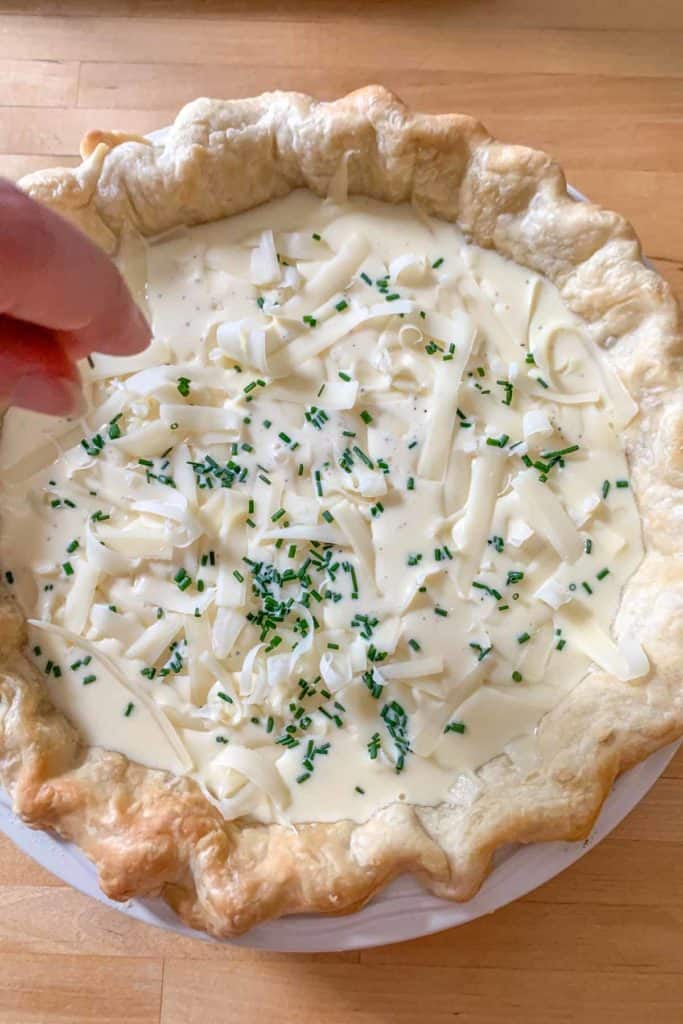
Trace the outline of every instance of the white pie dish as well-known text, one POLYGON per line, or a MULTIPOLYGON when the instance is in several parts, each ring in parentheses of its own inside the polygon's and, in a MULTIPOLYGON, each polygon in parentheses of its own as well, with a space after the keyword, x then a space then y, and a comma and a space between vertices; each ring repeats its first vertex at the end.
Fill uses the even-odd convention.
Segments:
MULTIPOLYGON (((99 865, 103 889, 119 899, 126 899, 136 893, 157 892, 167 883, 163 893, 188 922, 196 927, 205 926, 215 934, 230 935, 238 934, 251 924, 256 924, 273 913, 267 913, 269 894, 274 893, 280 900, 278 907, 279 912, 299 913, 303 911, 325 909, 334 903, 337 911, 359 906, 377 890, 376 880, 384 881, 389 873, 403 865, 414 855, 408 852, 413 850, 412 845, 394 841, 400 836, 393 827, 386 835, 395 838, 385 838, 385 832, 381 832, 380 843, 383 851, 388 842, 387 853, 392 853, 390 848, 393 841, 395 850, 394 854, 388 858, 374 856, 374 846, 369 852, 373 884, 368 885, 367 880, 347 892, 348 886, 359 873, 367 858, 357 856, 357 849, 346 851, 351 858, 347 866, 348 855, 344 861, 345 871, 340 874, 339 883, 340 888, 333 884, 328 870, 322 870, 324 866, 333 866, 327 861, 321 860, 317 853, 317 836, 326 831, 322 825, 309 828, 304 836, 295 839, 295 844, 307 842, 310 848, 308 860, 297 858, 293 872, 283 874, 281 869, 287 865, 287 851, 283 851, 284 861, 281 857, 277 865, 270 865, 270 846, 266 858, 250 858, 252 882, 259 885, 261 895, 256 909, 253 899, 235 901, 231 895, 231 889, 225 878, 219 877, 224 868, 228 868, 232 855, 223 858, 220 865, 216 863, 217 875, 213 868, 213 860, 204 858, 198 861, 195 855, 197 842, 204 836, 193 833, 184 839, 185 833, 176 835, 176 844, 173 854, 175 858, 180 857, 181 861, 174 860, 171 864, 166 858, 166 850, 170 856, 173 849, 164 843, 154 843, 155 857, 154 871, 148 855, 152 849, 149 845, 144 845, 144 833, 150 819, 143 816, 137 817, 140 842, 132 855, 130 845, 118 848, 116 822, 109 813, 101 822, 101 827, 98 831, 96 820, 87 819, 88 834, 82 833, 82 826, 87 823, 84 817, 66 819, 64 815, 74 801, 80 805, 81 797, 90 805, 96 805, 103 808, 114 792, 105 785, 110 776, 104 778, 100 773, 96 777, 92 776, 92 770, 102 762, 106 762, 109 768, 105 769, 105 773, 117 762, 116 757, 102 750, 102 746, 109 747, 109 742, 91 738, 84 772, 79 769, 73 780, 68 775, 56 782, 36 788, 34 779, 35 769, 39 769, 39 779, 45 773, 41 767, 50 768, 47 763, 34 764, 36 751, 32 748, 25 752, 21 748, 21 758, 11 762, 20 772, 18 786, 11 774, 6 780, 11 787, 17 809, 24 819, 44 828, 54 828, 62 834, 77 838, 81 845, 99 865), (189 876, 179 874, 181 863, 186 857, 193 867, 195 888, 188 884, 189 876), (142 854, 147 851, 144 862, 141 866, 144 870, 144 878, 134 877, 134 864, 131 858, 142 854), (304 882, 305 868, 310 862, 310 870, 306 876, 307 880, 303 889, 299 886, 304 882), (103 858, 100 854, 106 852, 105 847, 113 855, 103 858), (308 881, 315 884, 313 891, 306 888, 308 881), (120 859, 120 855, 125 855, 125 865, 120 859), (298 898, 297 893, 303 893, 306 898, 298 898), (98 841, 100 845, 99 852, 94 846, 98 841), (95 825, 95 831, 91 829, 90 824, 95 825), (249 915, 253 907, 254 912, 249 919, 249 915), (211 888, 206 888, 210 880, 211 888), (83 775, 83 786, 80 782, 83 775)), ((539 839, 554 839, 562 836, 587 838, 595 820, 599 806, 609 793, 612 781, 619 769, 638 760, 638 755, 643 758, 659 745, 669 742, 682 731, 673 727, 679 723, 676 717, 676 702, 674 695, 670 695, 670 704, 666 704, 659 713, 659 705, 653 706, 651 700, 647 704, 628 688, 620 687, 615 679, 609 682, 609 689, 600 690, 601 699, 598 703, 600 708, 582 707, 581 714, 588 712, 590 720, 577 722, 562 716, 562 722, 566 727, 564 735, 572 748, 579 758, 578 762, 574 759, 573 766, 565 761, 557 761, 564 749, 564 740, 554 735, 547 735, 547 729, 543 729, 543 741, 548 740, 547 751, 557 762, 556 769, 550 777, 563 787, 572 788, 574 779, 578 787, 577 792, 566 803, 558 804, 557 793, 549 792, 545 795, 549 798, 546 802, 533 792, 534 779, 530 774, 528 780, 533 789, 521 792, 514 779, 509 798, 511 803, 503 802, 496 813, 497 830, 495 836, 497 842, 488 842, 486 828, 481 832, 481 826, 489 820, 479 813, 472 818, 472 834, 478 853, 478 858, 473 861, 465 860, 467 845, 459 853, 454 846, 452 853, 454 860, 451 869, 458 880, 457 886, 445 889, 437 884, 431 885, 432 890, 439 892, 443 891, 452 898, 467 899, 472 896, 486 873, 486 868, 491 866, 491 862, 485 863, 485 853, 491 854, 496 845, 520 841, 530 843, 539 839), (632 704, 637 706, 641 718, 645 719, 646 729, 634 729, 634 721, 628 717, 632 704), (535 825, 530 828, 528 813, 523 813, 530 794, 533 799, 532 817, 535 825), (514 828, 507 827, 506 823, 510 815, 513 804, 519 812, 514 828), (595 762, 586 756, 586 745, 598 744, 595 750, 595 762), (618 731, 622 724, 627 731, 623 733, 618 731), (589 773, 590 777, 583 778, 585 773, 589 773), (557 827, 553 824, 558 817, 557 827), (578 813, 578 818, 572 816, 578 813)), ((469 146, 474 146, 479 160, 484 155, 491 158, 485 162, 490 171, 505 170, 507 175, 508 164, 504 161, 512 159, 514 166, 514 180, 519 185, 525 182, 525 178, 520 179, 519 175, 525 166, 524 159, 531 159, 535 160, 534 167, 543 172, 543 182, 539 181, 539 195, 534 194, 537 201, 529 205, 529 219, 524 220, 524 227, 533 233, 537 226, 539 210, 543 205, 542 199, 551 196, 554 204, 564 212, 564 225, 567 235, 579 242, 572 250, 572 265, 585 263, 585 234, 576 234, 575 227, 589 223, 597 228, 598 223, 604 227, 609 225, 617 250, 607 248, 600 258, 619 254, 626 243, 620 240, 622 235, 632 238, 631 229, 614 214, 602 214, 593 205, 567 202, 564 179, 561 174, 552 168, 548 162, 548 158, 540 154, 534 155, 523 149, 495 144, 490 147, 481 129, 473 125, 469 119, 454 119, 447 124, 456 132, 464 132, 467 136, 469 146), (499 158, 504 162, 500 167, 495 161, 499 158), (606 221, 599 220, 601 216, 607 217, 606 221)), ((161 188, 159 195, 163 199, 165 187, 169 180, 175 181, 174 177, 167 179, 161 173, 162 164, 166 158, 166 151, 174 149, 176 137, 175 130, 172 139, 174 144, 152 149, 149 145, 145 146, 142 140, 132 140, 130 146, 126 145, 120 150, 116 148, 125 141, 126 137, 117 132, 112 135, 92 133, 84 146, 84 154, 93 153, 90 163, 85 164, 82 173, 81 190, 85 187, 86 181, 83 175, 87 169, 94 168, 104 155, 106 159, 105 173, 97 188, 104 190, 101 194, 111 198, 113 203, 124 202, 123 198, 129 194, 127 185, 109 188, 109 171, 117 169, 122 159, 121 170, 126 174, 138 158, 144 163, 159 169, 159 174, 153 179, 161 188)), ((406 118, 399 103, 387 96, 378 88, 366 90, 329 108, 337 131, 347 123, 345 119, 352 115, 356 118, 356 104, 361 120, 354 129, 353 139, 368 139, 370 144, 375 137, 366 126, 367 116, 375 111, 375 103, 386 116, 386 129, 392 131, 398 117, 401 126, 402 138, 410 139, 413 144, 417 141, 410 133, 415 132, 422 121, 410 119, 410 115, 406 118)), ((627 246, 630 260, 628 267, 639 281, 643 275, 654 290, 651 294, 648 290, 646 296, 651 296, 653 305, 660 309, 662 329, 667 328, 666 338, 671 338, 671 331, 675 329, 676 313, 671 301, 667 299, 666 288, 662 281, 653 280, 652 272, 643 267, 637 242, 633 239, 627 246), (656 300, 661 300, 658 306, 656 300)), ((273 130, 280 122, 276 115, 275 108, 279 102, 286 107, 290 121, 297 119, 298 104, 304 103, 311 116, 316 116, 324 110, 327 117, 327 107, 316 105, 311 101, 304 98, 277 94, 275 97, 263 97, 253 102, 262 114, 258 131, 273 130)), ((69 210, 80 194, 77 188, 75 195, 67 190, 72 177, 65 172, 47 173, 43 177, 24 184, 32 194, 42 195, 41 189, 45 191, 46 201, 50 201, 51 196, 57 203, 57 197, 61 196, 69 210)), ((215 122, 220 129, 224 124, 235 122, 240 131, 244 130, 251 138, 254 133, 247 130, 250 120, 244 121, 245 107, 237 103, 224 103, 211 101, 209 105, 212 111, 211 125, 215 122)), ((217 209, 207 207, 209 200, 213 201, 214 193, 201 188, 193 194, 200 204, 199 212, 194 214, 208 221, 216 219, 217 215, 230 215, 235 211, 231 205, 217 209)), ((145 771, 133 762, 146 759, 138 755, 125 770, 130 779, 131 785, 130 796, 135 806, 139 806, 141 801, 147 797, 147 790, 142 791, 139 776, 145 771)), ((671 601, 658 598, 662 588, 655 592, 653 591, 641 610, 643 617, 649 621, 648 616, 662 614, 671 608, 671 601)), ((487 192, 483 202, 479 202, 479 191, 476 192, 476 200, 471 212, 478 217, 480 213, 500 212, 498 200, 501 194, 494 189, 493 193, 487 192), (492 205, 487 201, 492 199, 492 205)), ((225 845, 227 837, 232 837, 233 832, 232 828, 226 828, 211 814, 212 839, 217 845, 216 850, 223 853, 227 852, 225 845)), ((197 149, 194 135, 189 140, 190 147, 188 151, 192 158, 190 165, 183 164, 183 182, 191 179, 192 169, 198 170, 205 149, 197 149)), ((169 226, 169 219, 173 207, 173 203, 160 206, 162 219, 145 220, 144 232, 155 233, 169 226)), ((52 753, 60 751, 69 738, 66 734, 66 723, 55 720, 54 727, 50 733, 50 748, 52 753), (61 727, 62 732, 57 735, 52 736, 61 727)), ((26 686, 19 670, 16 677, 9 677, 6 684, 14 707, 14 692, 20 700, 27 693, 26 686)), ((479 165, 475 161, 470 169, 472 173, 465 181, 474 183, 478 190, 480 181, 493 187, 498 180, 494 175, 495 181, 485 174, 481 179, 479 165)), ((675 657, 672 663, 671 644, 664 648, 655 648, 656 657, 661 657, 666 682, 671 665, 675 669, 675 657)), ((185 192, 175 194, 176 208, 182 218, 186 215, 186 211, 192 208, 192 196, 185 192)), ((436 870, 436 862, 427 858, 427 853, 435 853, 430 846, 423 850, 420 845, 420 856, 428 859, 419 860, 418 868, 424 868, 429 878, 436 870)), ((23 716, 18 723, 14 717, 7 720, 11 727, 8 732, 10 742, 24 741, 24 732, 17 736, 17 725, 23 725, 23 716)), ((565 237, 555 239, 551 230, 549 240, 552 253, 564 251, 565 237)), ((154 801, 150 806, 153 819, 161 824, 165 806, 154 801)), ((492 769, 487 776, 488 781, 493 786, 501 771, 505 775, 507 761, 492 769)), ((214 154, 216 140, 224 140, 224 135, 214 133, 207 136, 207 153, 214 154)), ((247 832, 243 837, 240 832, 241 851, 245 848, 243 842, 261 841, 263 834, 247 832)), ((537 261, 538 247, 534 242, 535 236, 526 240, 532 244, 527 257, 535 268, 537 261)), ((633 292, 634 307, 628 306, 629 312, 634 316, 641 307, 641 289, 633 292)), ((430 138, 425 137, 421 144, 423 149, 418 149, 418 164, 420 159, 424 162, 424 153, 431 153, 430 138)), ((442 829, 443 822, 440 817, 438 821, 431 822, 432 817, 426 812, 416 813, 420 819, 427 813, 427 828, 436 827, 442 829)), ((326 151, 321 142, 328 140, 328 134, 320 135, 321 145, 311 151, 316 155, 316 159, 324 157, 326 151)), ((188 109, 190 116, 199 122, 203 101, 198 101, 196 105, 188 109)), ((504 217, 506 229, 501 236, 501 243, 505 252, 505 240, 511 238, 512 224, 504 217)), ((189 794, 191 787, 172 782, 173 793, 189 794)), ((80 223, 86 214, 90 215, 94 208, 92 204, 86 208, 78 207, 78 219, 80 223)), ((427 119, 424 125, 434 131, 441 128, 442 122, 437 123, 434 119, 427 119)), ((518 632, 517 643, 525 643, 530 637, 528 632, 518 632)), ((176 823, 179 814, 174 813, 171 819, 163 819, 173 826, 174 835, 177 831, 176 823)), ((627 473, 622 469, 618 483, 619 487, 628 487, 628 483, 622 479, 627 473)), ((404 183, 404 179, 401 175, 401 165, 395 166, 391 164, 391 168, 398 174, 400 183, 404 183)), ((589 288, 587 293, 591 300, 603 294, 589 288)), ((619 274, 619 282, 624 285, 628 285, 630 279, 623 274, 619 274)), ((469 211, 470 193, 466 191, 462 194, 466 200, 465 207, 469 211)), ((423 839, 421 833, 415 830, 411 834, 416 842, 423 839)), ((549 278, 554 281, 555 263, 550 263, 549 278)), ((373 163, 361 162, 356 162, 360 168, 375 167, 373 163)), ((668 594, 667 578, 658 581, 664 586, 663 595, 668 594)), ((475 238, 479 227, 486 226, 487 221, 481 223, 478 219, 475 224, 475 238)), ((501 864, 501 859, 508 860, 510 847, 505 848, 508 853, 508 858, 498 856, 494 863, 501 864)), ((615 673, 621 680, 624 667, 620 665, 615 673)), ((97 226, 89 222, 86 226, 87 231, 96 230, 97 226)), ((611 301, 615 296, 614 290, 609 289, 609 295, 604 296, 611 301)), ((610 485, 608 481, 603 486, 603 500, 610 485)), ((546 239, 547 217, 541 216, 545 224, 543 237, 546 239)), ((446 217, 452 216, 451 207, 444 208, 446 217)), ((350 187, 354 189, 359 187, 363 190, 363 180, 360 185, 350 183, 350 187)), ((72 571, 70 566, 64 566, 65 575, 70 575, 72 571)), ((658 679, 654 679, 654 693, 661 695, 657 689, 658 679)), ((227 197, 233 196, 226 178, 227 197)), ((646 427, 646 438, 653 436, 651 428, 646 427)), ((196 818, 197 826, 206 821, 205 817, 196 818)), ((398 938, 399 934, 393 930, 391 935, 383 937, 398 938)), ((314 191, 319 192, 320 186, 316 178, 314 191)), ((652 354, 652 346, 648 346, 647 352, 648 359, 652 354)), ((225 136, 232 149, 232 136, 225 136)), ((657 541, 654 546, 657 551, 663 544, 657 541)), ((208 813, 202 804, 200 816, 208 813)), ((190 800, 189 795, 182 795, 180 800, 190 800)), ((153 782, 152 776, 145 776, 145 781, 153 782)), ((633 365, 634 371, 640 367, 636 360, 633 365)), ((605 570, 597 579, 602 579, 609 570, 605 570)), ((26 709, 31 716, 33 703, 26 709)), ((438 179, 445 186, 446 176, 438 179)), ((463 837, 458 829, 454 838, 463 837)), ((8 583, 13 583, 11 572, 8 576, 8 583)), ((277 830, 271 834, 273 838, 280 835, 277 830)), ((206 175, 199 175, 198 182, 205 179, 206 175)), ((121 794, 120 786, 116 791, 117 799, 121 794)), ((588 595, 592 592, 587 584, 585 588, 588 595)), ((555 223, 551 215, 549 223, 552 227, 555 223)), ((434 927, 434 922, 426 924, 430 929, 434 927)), ((591 548, 586 546, 586 553, 591 554, 591 548)), ((652 466, 652 462, 647 462, 648 471, 652 466)), ((371 162, 374 158, 370 152, 368 158, 371 162)), ((610 324, 605 323, 605 330, 610 329, 610 324)), ((27 700, 33 697, 29 689, 27 700)), ((240 886, 245 881, 240 874, 240 886)), ((406 914, 405 910, 401 916, 405 922, 406 914)), ((40 654, 40 649, 36 648, 33 653, 40 654)), ((40 753, 47 742, 40 745, 40 753)), ((295 141, 299 133, 295 132, 293 137, 295 141)), ((263 201, 260 192, 257 201, 263 201)), ((340 830, 346 835, 348 828, 340 830)), ((549 784, 546 779, 544 785, 547 789, 549 784)), ((418 132, 418 142, 423 136, 418 132)), ((269 427, 270 423, 264 422, 264 427, 269 427)), ((669 542, 675 546, 675 538, 669 542)), ((663 366, 669 365, 664 358, 663 366)), ((662 359, 667 353, 662 350, 662 359)), ((465 224, 469 223, 465 213, 465 224)), ((175 162, 171 167, 178 169, 175 162)), ((668 471, 669 463, 663 468, 668 471)), ((122 804, 118 799, 117 808, 122 804)), ((622 311, 622 305, 618 305, 618 309, 622 311)), ((407 490, 414 489, 409 484, 407 490)), ((10 753, 15 749, 10 745, 10 753)), ((247 896, 246 888, 242 895, 247 896)), ((513 673, 514 682, 518 681, 513 673)), ((576 296, 571 292, 572 300, 576 296)), ((365 790, 357 789, 361 794, 365 790)), ((528 208, 523 203, 523 210, 528 208)), ((480 377, 484 372, 478 371, 480 377)), ((279 148, 276 153, 282 154, 279 148)), ((483 241, 489 238, 486 234, 483 241)), ((648 688, 648 696, 652 691, 648 688)), ((188 820, 181 815, 183 821, 188 820)), ((522 263, 526 262, 523 255, 522 263)), ((668 434, 662 440, 667 440, 668 434)), ((117 610, 111 606, 111 611, 117 610)), ((364 831, 358 838, 364 836, 364 831)), ((470 644, 473 648, 478 645, 470 644)), ((528 197, 525 190, 524 197, 528 197)), ((205 842, 202 849, 206 849, 205 842)), ((646 500, 644 505, 649 506, 646 500)), ((505 868, 504 862, 501 869, 505 868)), ((473 909, 473 904, 468 910, 473 909)))

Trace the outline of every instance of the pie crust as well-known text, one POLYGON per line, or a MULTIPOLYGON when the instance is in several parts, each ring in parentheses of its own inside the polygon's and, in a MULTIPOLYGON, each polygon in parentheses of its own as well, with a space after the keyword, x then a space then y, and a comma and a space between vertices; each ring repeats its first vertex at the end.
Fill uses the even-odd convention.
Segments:
POLYGON ((323 196, 340 165, 345 165, 349 191, 392 203, 413 201, 430 214, 455 223, 474 242, 546 275, 558 288, 568 308, 590 323, 641 411, 624 436, 645 542, 646 556, 624 591, 618 623, 636 634, 649 655, 651 671, 635 683, 623 683, 596 668, 540 723, 537 733, 539 766, 525 775, 502 755, 479 770, 482 787, 476 799, 434 807, 388 806, 361 825, 350 821, 289 827, 226 822, 193 781, 145 768, 114 752, 85 746, 72 726, 49 702, 44 682, 25 655, 26 629, 13 599, 5 594, 0 611, 0 779, 12 796, 15 812, 30 826, 52 830, 76 843, 97 866, 103 891, 116 901, 159 892, 189 926, 220 936, 234 936, 267 919, 299 912, 344 913, 358 909, 394 876, 411 871, 440 896, 465 901, 478 891, 501 844, 586 837, 617 774, 683 733, 683 690, 680 671, 683 634, 683 566, 680 559, 683 415, 680 369, 681 334, 676 304, 666 283, 642 263, 639 243, 630 225, 618 215, 568 197, 563 172, 544 153, 496 141, 471 117, 416 115, 384 89, 373 85, 328 104, 300 94, 277 92, 238 101, 197 100, 181 110, 163 145, 119 132, 90 132, 84 140, 80 167, 37 172, 21 181, 24 190, 75 222, 111 254, 129 227, 148 235, 229 216, 304 186, 323 196))

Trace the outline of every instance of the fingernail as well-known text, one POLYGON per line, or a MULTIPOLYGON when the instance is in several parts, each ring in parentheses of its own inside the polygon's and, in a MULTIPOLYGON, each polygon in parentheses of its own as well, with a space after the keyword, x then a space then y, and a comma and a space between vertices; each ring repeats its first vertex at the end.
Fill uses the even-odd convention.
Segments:
POLYGON ((76 416, 83 410, 84 404, 83 396, 78 381, 66 378, 52 378, 40 375, 27 374, 20 378, 13 387, 9 400, 10 405, 57 416, 76 416))
POLYGON ((151 340, 151 331, 148 322, 139 307, 135 306, 133 314, 131 315, 129 328, 125 333, 125 347, 127 352, 134 353, 143 351, 149 344, 151 340))

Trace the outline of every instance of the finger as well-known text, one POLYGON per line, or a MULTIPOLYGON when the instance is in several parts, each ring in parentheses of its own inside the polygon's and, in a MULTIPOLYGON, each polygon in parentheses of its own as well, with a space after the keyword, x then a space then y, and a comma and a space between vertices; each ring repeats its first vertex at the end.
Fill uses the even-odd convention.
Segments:
POLYGON ((73 362, 49 329, 0 315, 0 397, 4 403, 55 415, 73 415, 81 408, 81 396, 78 372, 73 362))
POLYGON ((70 332, 64 342, 73 347, 74 356, 82 356, 92 351, 131 355, 145 348, 150 339, 149 329, 116 267, 104 252, 68 221, 28 197, 10 183, 0 180, 0 312, 53 329, 70 332))

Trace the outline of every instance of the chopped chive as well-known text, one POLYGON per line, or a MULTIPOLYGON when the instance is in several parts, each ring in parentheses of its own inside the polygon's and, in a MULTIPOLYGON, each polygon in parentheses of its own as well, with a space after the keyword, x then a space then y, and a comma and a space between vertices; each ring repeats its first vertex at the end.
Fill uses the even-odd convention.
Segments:
POLYGON ((360 447, 356 445, 353 446, 353 451, 369 469, 374 469, 374 465, 372 461, 360 447))
POLYGON ((620 479, 616 481, 616 487, 621 489, 630 487, 629 486, 629 481, 624 479, 620 479))
POLYGON ((596 578, 600 581, 604 579, 607 575, 609 575, 610 570, 608 568, 604 568, 596 574, 596 578))
POLYGON ((417 640, 413 638, 408 639, 408 645, 416 652, 421 650, 421 646, 417 640))
POLYGON ((585 581, 583 581, 581 585, 588 594, 590 595, 594 592, 593 591, 590 585, 585 581))
POLYGON ((590 554, 592 551, 592 540, 588 537, 585 542, 585 549, 584 549, 586 554, 590 554))
POLYGON ((472 581, 472 588, 483 590, 497 601, 501 599, 502 596, 499 591, 479 581, 472 581))
POLYGON ((348 303, 344 298, 335 304, 335 308, 338 312, 342 312, 348 308, 348 303))
POLYGON ((65 575, 70 576, 74 575, 74 570, 72 564, 68 562, 63 563, 62 567, 65 575))
POLYGON ((513 681, 518 682, 516 683, 522 682, 523 678, 522 674, 517 670, 512 671, 512 677, 513 681))
POLYGON ((444 258, 440 257, 439 258, 435 260, 432 264, 432 269, 438 269, 444 262, 444 258))
POLYGON ((361 419, 367 424, 369 424, 373 421, 373 417, 367 410, 363 410, 360 414, 361 419))
POLYGON ((413 477, 411 476, 412 477, 408 477, 406 485, 407 489, 407 490, 412 491, 415 489, 415 481, 413 477))
POLYGON ((510 570, 507 574, 506 585, 511 585, 519 582, 524 579, 524 571, 518 571, 510 570))
POLYGON ((135 706, 133 702, 129 702, 124 712, 124 716, 129 718, 133 711, 135 706))
POLYGON ((524 644, 530 640, 530 635, 527 631, 517 636, 517 641, 520 645, 524 644))
POLYGON ((487 445, 502 448, 506 445, 509 440, 509 435, 503 433, 500 438, 487 437, 486 442, 487 445))
POLYGON ((497 380, 496 384, 504 388, 505 395, 501 403, 510 407, 512 400, 514 386, 509 380, 497 380))
POLYGON ((444 617, 448 617, 448 610, 444 609, 437 606, 434 609, 434 613, 439 616, 444 617))
POLYGON ((190 393, 190 379, 186 377, 179 377, 177 381, 177 389, 180 394, 184 397, 188 397, 190 393))
POLYGON ((321 239, 321 235, 318 233, 313 233, 312 236, 313 240, 320 241, 321 239))
POLYGON ((462 722, 456 721, 448 724, 444 729, 444 733, 448 733, 451 732, 459 734, 464 734, 466 731, 466 725, 462 722))
POLYGON ((92 674, 85 676, 82 681, 83 685, 89 685, 96 681, 96 675, 92 674))
POLYGON ((557 459, 579 450, 580 446, 576 444, 559 450, 541 453, 541 459, 557 459))

